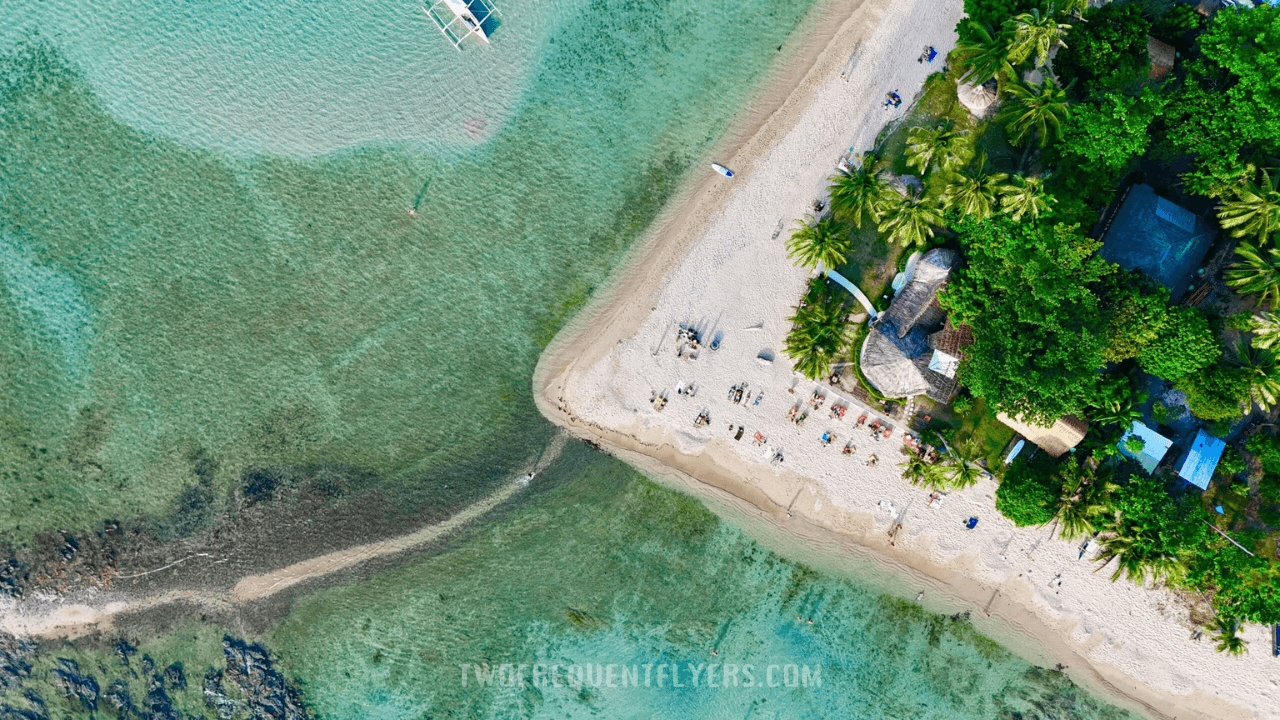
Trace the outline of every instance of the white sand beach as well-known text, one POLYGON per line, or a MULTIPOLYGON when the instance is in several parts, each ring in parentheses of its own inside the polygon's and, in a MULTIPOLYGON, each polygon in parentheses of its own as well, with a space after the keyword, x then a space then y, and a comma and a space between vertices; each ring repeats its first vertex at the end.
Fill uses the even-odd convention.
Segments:
POLYGON ((1218 653, 1209 638, 1193 642, 1187 599, 1167 590, 1109 581, 1110 571, 1095 572, 1095 545, 1080 556, 1080 544, 1057 540, 1046 527, 1017 529, 994 509, 995 482, 988 480, 928 507, 929 492, 900 478, 902 427, 878 440, 854 425, 865 410, 850 398, 795 375, 781 350, 792 309, 809 277, 786 257, 784 242, 796 220, 806 215, 846 150, 867 151, 886 122, 902 113, 956 40, 952 29, 963 13, 960 1, 868 0, 857 7, 834 5, 827 10, 830 32, 815 34, 824 47, 804 47, 726 142, 715 159, 738 172, 733 180, 710 175, 696 181, 616 279, 546 351, 534 380, 539 403, 546 416, 650 471, 674 479, 696 494, 737 511, 734 519, 758 537, 790 536, 787 553, 804 562, 808 545, 824 558, 843 552, 865 567, 902 575, 884 585, 907 597, 925 589, 925 606, 940 613, 972 609, 977 627, 1043 665, 1064 664, 1078 683, 1148 716, 1178 718, 1280 718, 1280 659, 1273 657, 1266 627, 1243 628, 1250 651, 1241 658, 1218 653), (722 335, 719 350, 702 347, 694 360, 678 357, 677 327, 683 322, 700 328, 705 342, 722 335), (827 402, 799 428, 785 416, 817 390, 827 402), (931 65, 915 62, 924 44, 937 47, 940 59, 931 65), (731 387, 745 382, 751 398, 738 404, 727 399, 731 387), (888 90, 909 100, 896 110, 881 106, 888 90), (850 406, 843 421, 828 416, 834 402, 850 406), (899 517, 903 528, 892 547, 887 532, 899 517), (656 392, 669 398, 661 411, 651 401, 656 392), (696 428, 695 417, 705 411, 711 422, 696 428), (820 440, 825 431, 837 438, 827 447, 820 440), (973 531, 963 527, 970 516, 980 520, 973 531), (850 440, 857 448, 851 456, 841 452, 850 440))

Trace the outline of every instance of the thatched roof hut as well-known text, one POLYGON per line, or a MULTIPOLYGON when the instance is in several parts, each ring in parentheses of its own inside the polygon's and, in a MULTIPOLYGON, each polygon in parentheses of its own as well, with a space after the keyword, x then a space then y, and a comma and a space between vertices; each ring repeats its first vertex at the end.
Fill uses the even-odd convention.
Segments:
POLYGON ((923 394, 945 404, 953 400, 958 387, 953 368, 949 375, 930 366, 935 356, 930 343, 930 334, 944 329, 945 314, 936 301, 937 293, 945 284, 958 258, 953 250, 933 249, 920 258, 910 282, 898 293, 890 307, 868 334, 860 353, 860 366, 864 376, 886 397, 903 398, 923 394))
POLYGON ((986 84, 975 85, 957 82, 957 99, 963 105, 976 117, 981 118, 985 115, 988 109, 997 99, 996 89, 990 87, 986 84))
POLYGON ((1147 43, 1147 51, 1151 66, 1149 78, 1155 80, 1160 80, 1174 67, 1176 55, 1175 49, 1169 45, 1149 36, 1147 43))
POLYGON ((996 417, 1004 424, 1017 432, 1052 456, 1059 457, 1077 445, 1085 436, 1088 426, 1086 421, 1073 415, 1060 418, 1049 426, 1027 423, 1000 412, 996 417))

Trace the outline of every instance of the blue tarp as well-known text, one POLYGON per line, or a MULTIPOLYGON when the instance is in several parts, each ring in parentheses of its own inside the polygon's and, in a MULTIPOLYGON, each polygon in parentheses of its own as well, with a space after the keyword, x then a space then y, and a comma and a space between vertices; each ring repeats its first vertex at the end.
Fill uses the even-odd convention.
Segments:
POLYGON ((1160 435, 1141 422, 1134 420, 1130 429, 1120 440, 1118 446, 1120 453, 1138 462, 1149 473, 1153 472, 1156 467, 1172 445, 1172 440, 1160 435), (1132 436, 1142 440, 1144 445, 1141 451, 1137 453, 1132 453, 1126 448, 1126 444, 1132 436))
POLYGON ((1192 445, 1177 472, 1179 476, 1203 490, 1207 489, 1217 465, 1226 446, 1224 441, 1209 434, 1202 429, 1198 433, 1192 445))

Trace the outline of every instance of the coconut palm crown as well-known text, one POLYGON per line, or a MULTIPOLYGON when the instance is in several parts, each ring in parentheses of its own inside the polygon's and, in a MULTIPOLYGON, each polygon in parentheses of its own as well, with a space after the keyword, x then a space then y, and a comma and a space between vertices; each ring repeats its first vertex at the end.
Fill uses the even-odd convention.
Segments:
POLYGON ((804 222, 792 235, 787 244, 788 254, 800 265, 810 268, 816 268, 820 264, 830 269, 842 264, 850 248, 850 241, 844 227, 835 219, 828 217, 815 221, 810 217, 808 222, 804 222))
POLYGON ((989 27, 968 19, 969 38, 960 40, 956 45, 950 56, 951 61, 962 71, 961 80, 970 84, 979 85, 993 78, 1002 81, 1014 76, 1014 71, 1009 61, 1009 49, 1012 38, 1007 32, 998 32, 989 27))
POLYGON ((886 210, 884 218, 878 226, 879 232, 887 233, 889 242, 904 246, 926 246, 934 234, 933 227, 942 225, 943 221, 931 200, 926 199, 920 191, 909 189, 906 194, 886 210))
POLYGON ((1041 148, 1045 147, 1051 138, 1057 140, 1061 134, 1061 121, 1070 114, 1065 90, 1051 78, 1046 78, 1039 86, 1020 82, 1011 84, 1007 89, 1010 98, 998 114, 997 119, 1004 124, 1014 145, 1022 145, 1031 135, 1036 138, 1041 148))
POLYGON ((1016 222, 1020 222, 1025 215, 1033 220, 1048 212, 1057 199, 1045 191, 1043 178, 1016 175, 1011 178, 1011 182, 1001 188, 1001 210, 1010 216, 1016 222))
POLYGON ((1280 229, 1280 172, 1273 178, 1268 170, 1260 170, 1262 182, 1257 183, 1247 179, 1237 186, 1234 199, 1222 203, 1219 212, 1219 221, 1223 228, 1231 229, 1231 234, 1236 237, 1256 236, 1260 244, 1265 244, 1273 233, 1280 229))
POLYGON ((985 220, 993 214, 998 203, 1000 193, 1004 187, 1003 183, 1009 176, 1004 173, 990 173, 987 169, 987 157, 985 152, 970 170, 958 174, 943 193, 941 199, 945 209, 957 209, 965 216, 979 222, 985 220))
POLYGON ((967 158, 963 143, 968 131, 957 131, 947 122, 932 128, 924 127, 913 128, 908 134, 907 147, 907 166, 916 168, 921 174, 925 174, 932 168, 948 171, 963 165, 967 158))
POLYGON ((1262 250, 1252 243, 1243 242, 1234 251, 1242 260, 1229 266, 1224 274, 1225 282, 1239 293, 1247 295, 1258 295, 1263 302, 1269 302, 1274 307, 1280 303, 1280 250, 1273 248, 1262 250))
POLYGON ((836 218, 844 222, 850 222, 861 230, 864 218, 868 218, 873 222, 879 222, 886 204, 892 197, 892 188, 886 179, 883 172, 874 168, 876 157, 867 155, 863 157, 858 166, 831 177, 830 198, 831 209, 836 218))
POLYGON ((1033 57, 1037 67, 1045 64, 1052 50, 1058 47, 1066 47, 1062 38, 1072 26, 1060 23, 1050 14, 1043 16, 1038 8, 1034 8, 1028 13, 1022 13, 1005 22, 1005 26, 1012 38, 1008 49, 1008 59, 1011 64, 1018 65, 1033 57))

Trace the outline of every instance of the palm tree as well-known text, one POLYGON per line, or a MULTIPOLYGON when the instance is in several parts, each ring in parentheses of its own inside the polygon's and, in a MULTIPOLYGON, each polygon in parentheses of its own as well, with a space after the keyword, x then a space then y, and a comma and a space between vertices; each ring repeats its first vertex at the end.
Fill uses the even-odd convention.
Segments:
POLYGON ((1243 295, 1261 295, 1261 300, 1268 302, 1274 307, 1280 303, 1280 250, 1270 248, 1264 252, 1254 244, 1245 242, 1240 244, 1234 252, 1244 260, 1230 265, 1224 274, 1226 283, 1243 295))
POLYGON ((1004 124, 1014 145, 1021 145, 1029 134, 1038 138, 1040 148, 1045 147, 1051 136, 1056 139, 1061 135, 1061 120, 1069 115, 1066 93, 1052 78, 1047 78, 1038 86, 1020 82, 1011 84, 1006 91, 1013 97, 1003 107, 997 117, 1004 124))
POLYGON ((830 190, 832 212, 836 218, 844 222, 852 222, 857 228, 861 229, 864 218, 869 218, 874 222, 878 222, 892 191, 890 184, 885 180, 883 172, 874 169, 876 158, 872 156, 864 156, 858 167, 829 178, 832 183, 830 190))
POLYGON ((1066 32, 1071 29, 1070 25, 1058 23, 1051 14, 1042 16, 1038 8, 1034 8, 1028 13, 1022 13, 1005 22, 1005 26, 1012 38, 1008 52, 1008 59, 1011 64, 1019 65, 1034 55, 1036 67, 1043 66, 1053 48, 1066 46, 1062 39, 1066 32))
POLYGON ((836 267, 842 263, 850 249, 850 240, 843 226, 833 218, 827 217, 815 222, 811 216, 808 222, 802 223, 801 227, 794 232, 787 244, 789 257, 795 259, 799 265, 814 269, 820 264, 828 268, 836 267))
POLYGON ((1102 542, 1102 549, 1097 559, 1102 562, 1095 572, 1107 566, 1114 559, 1118 564, 1111 578, 1113 582, 1123 575, 1131 581, 1141 583, 1150 575, 1152 579, 1170 581, 1183 575, 1186 570, 1185 560, 1176 554, 1156 552, 1150 549, 1151 540, 1141 535, 1146 528, 1139 526, 1129 527, 1123 518, 1117 516, 1108 520, 1103 529, 1108 535, 1102 542))
POLYGON ((1009 214, 1015 222, 1020 222, 1024 215, 1036 220, 1042 213, 1047 213, 1056 202, 1056 198, 1044 191, 1044 179, 1019 175, 1014 175, 1011 183, 1002 188, 1001 207, 1004 213, 1009 214))
POLYGON ((966 216, 980 222, 991 216, 998 202, 999 194, 1004 187, 1003 183, 1009 176, 1004 173, 987 173, 987 157, 984 153, 973 168, 966 172, 960 172, 940 197, 946 209, 957 208, 966 216))
POLYGON ((1256 348, 1242 342, 1237 347, 1233 363, 1241 369, 1244 375, 1249 381, 1249 398, 1265 412, 1280 403, 1280 364, 1274 351, 1256 348))
POLYGON ((959 490, 975 485, 984 475, 985 471, 976 461, 976 445, 971 442, 956 448, 949 448, 943 463, 931 467, 927 477, 929 483, 934 489, 959 490))
POLYGON ((844 338, 847 325, 845 309, 841 297, 830 291, 823 280, 818 279, 813 282, 791 320, 793 326, 784 343, 784 351, 793 361, 795 369, 811 380, 822 377, 830 363, 844 346, 844 338))
POLYGON ((1254 347, 1264 349, 1272 349, 1280 340, 1280 314, 1273 312, 1256 312, 1248 321, 1248 330, 1254 333, 1252 343, 1254 347))
POLYGON ((933 128, 920 127, 914 128, 908 133, 907 166, 917 168, 922 175, 927 173, 931 167, 947 171, 964 163, 966 153, 961 141, 967 135, 967 131, 957 131, 949 124, 945 122, 933 128))
POLYGON ((943 225, 943 220, 938 213, 932 201, 924 198, 921 191, 909 190, 898 201, 887 208, 884 218, 877 227, 880 232, 887 233, 889 241, 904 246, 925 246, 934 235, 933 227, 943 225))
POLYGON ((1133 421, 1141 418, 1143 414, 1141 406, 1149 396, 1145 393, 1131 393, 1119 398, 1110 399, 1103 401, 1102 405, 1093 416, 1093 420, 1104 425, 1117 426, 1127 430, 1133 421))
POLYGON ((1110 481, 1112 473, 1110 466, 1104 466, 1090 473, 1079 465, 1069 462, 1063 465, 1057 473, 1063 484, 1055 519, 1059 526, 1059 538, 1070 540, 1094 534, 1098 529, 1096 522, 1110 507, 1110 495, 1118 489, 1118 485, 1110 481))
POLYGON ((1218 633, 1211 638, 1218 643, 1216 648, 1218 652, 1226 652, 1238 656, 1247 652, 1247 642, 1237 635, 1240 622, 1234 619, 1219 617, 1217 625, 1218 633))
MULTIPOLYGON (((1089 0, 1064 0, 1061 10, 1062 14, 1078 17, 1082 16, 1089 6, 1089 0)), ((1054 9, 1053 4, 1050 4, 1050 13, 1054 9)))
POLYGON ((1220 224, 1224 228, 1232 228, 1232 235, 1239 238, 1248 235, 1256 235, 1260 244, 1265 244, 1272 233, 1280 229, 1280 173, 1273 179, 1266 169, 1259 171, 1263 181, 1259 184, 1247 179, 1235 189, 1236 199, 1222 203, 1219 213, 1220 224))
POLYGON ((903 469, 902 477, 909 480, 914 485, 925 483, 929 478, 932 466, 926 462, 913 452, 908 453, 905 461, 900 465, 903 469))
POLYGON ((994 78, 1001 82, 1014 76, 1014 71, 1009 62, 1009 49, 1012 38, 1005 32, 995 32, 989 27, 969 19, 970 38, 961 40, 955 46, 950 58, 962 72, 961 81, 977 85, 994 78))

